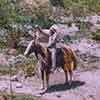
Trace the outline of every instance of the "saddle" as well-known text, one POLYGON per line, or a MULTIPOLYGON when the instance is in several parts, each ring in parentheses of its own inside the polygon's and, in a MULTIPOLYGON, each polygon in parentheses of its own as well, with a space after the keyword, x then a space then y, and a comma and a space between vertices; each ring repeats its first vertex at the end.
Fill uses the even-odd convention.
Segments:
MULTIPOLYGON (((56 48, 56 67, 58 67, 63 66, 64 62, 64 52, 63 48, 56 48)), ((49 50, 48 50, 47 49, 48 55, 48 62, 49 66, 53 66, 50 64, 52 64, 51 53, 49 50)))

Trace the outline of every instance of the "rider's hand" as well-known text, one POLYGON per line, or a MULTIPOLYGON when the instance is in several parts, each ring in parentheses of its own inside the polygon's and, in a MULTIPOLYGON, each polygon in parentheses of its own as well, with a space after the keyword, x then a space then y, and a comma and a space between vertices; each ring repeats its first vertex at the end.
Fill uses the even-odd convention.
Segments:
POLYGON ((35 28, 38 28, 39 26, 40 25, 35 25, 35 28))
POLYGON ((38 25, 36 25, 35 28, 39 30, 42 28, 38 25))

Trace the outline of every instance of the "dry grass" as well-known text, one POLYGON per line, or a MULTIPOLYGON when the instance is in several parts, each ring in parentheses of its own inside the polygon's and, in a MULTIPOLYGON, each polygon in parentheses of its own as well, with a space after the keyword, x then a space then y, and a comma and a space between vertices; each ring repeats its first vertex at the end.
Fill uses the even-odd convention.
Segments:
POLYGON ((0 100, 38 100, 38 98, 36 97, 30 96, 32 95, 19 94, 13 93, 13 95, 9 94, 10 93, 0 92, 0 100))

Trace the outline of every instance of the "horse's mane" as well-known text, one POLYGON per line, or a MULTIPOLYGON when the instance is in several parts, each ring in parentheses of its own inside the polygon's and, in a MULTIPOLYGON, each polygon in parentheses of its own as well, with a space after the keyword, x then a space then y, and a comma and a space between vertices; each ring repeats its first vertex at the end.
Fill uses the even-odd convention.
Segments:
POLYGON ((35 47, 36 48, 35 52, 38 53, 44 58, 46 57, 46 55, 44 47, 40 44, 36 44, 35 47))

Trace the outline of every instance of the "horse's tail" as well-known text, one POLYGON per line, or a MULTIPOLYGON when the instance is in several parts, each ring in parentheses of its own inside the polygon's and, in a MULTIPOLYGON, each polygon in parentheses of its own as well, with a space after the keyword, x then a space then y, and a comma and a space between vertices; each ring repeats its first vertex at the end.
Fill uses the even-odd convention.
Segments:
POLYGON ((76 55, 71 49, 71 53, 73 62, 73 69, 74 71, 77 67, 78 62, 77 61, 76 55))
POLYGON ((76 68, 78 63, 77 62, 76 54, 73 52, 71 48, 64 48, 65 52, 65 54, 67 54, 65 59, 70 61, 73 62, 73 67, 70 69, 75 70, 76 68))

